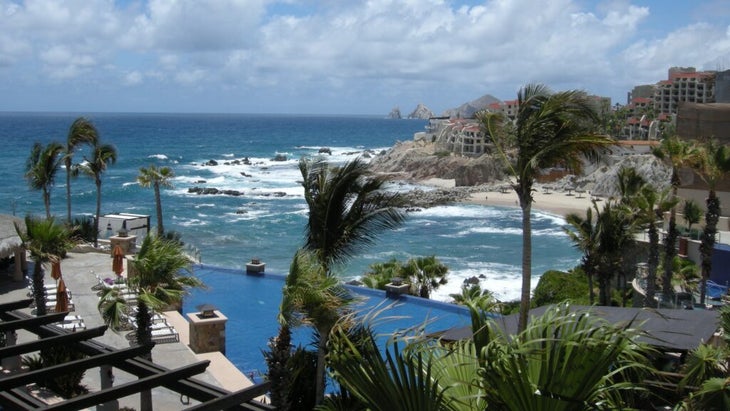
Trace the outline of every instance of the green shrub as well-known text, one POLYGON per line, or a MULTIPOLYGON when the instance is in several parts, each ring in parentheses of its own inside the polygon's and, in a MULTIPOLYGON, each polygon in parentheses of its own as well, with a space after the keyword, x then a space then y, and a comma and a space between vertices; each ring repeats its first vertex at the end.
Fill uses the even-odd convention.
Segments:
POLYGON ((568 300, 577 305, 589 305, 589 292, 587 278, 580 269, 575 269, 568 272, 553 270, 545 272, 541 277, 535 289, 532 301, 535 307, 559 303, 568 300))

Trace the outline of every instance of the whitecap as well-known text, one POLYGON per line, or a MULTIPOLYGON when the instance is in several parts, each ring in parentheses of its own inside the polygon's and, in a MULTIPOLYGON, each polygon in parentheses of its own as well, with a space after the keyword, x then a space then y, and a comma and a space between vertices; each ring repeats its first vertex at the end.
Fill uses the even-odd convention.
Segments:
POLYGON ((168 160, 168 156, 164 154, 152 154, 154 155, 150 155, 146 158, 155 158, 159 160, 168 160))

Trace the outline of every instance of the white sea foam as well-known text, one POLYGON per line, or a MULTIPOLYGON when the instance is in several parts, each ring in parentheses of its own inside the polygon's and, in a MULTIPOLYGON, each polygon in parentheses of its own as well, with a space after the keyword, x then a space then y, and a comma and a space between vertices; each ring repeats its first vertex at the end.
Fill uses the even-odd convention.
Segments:
POLYGON ((168 160, 168 156, 164 154, 152 154, 154 155, 149 155, 148 158, 154 158, 160 160, 168 160))
POLYGON ((134 181, 136 182, 128 182, 122 183, 122 186, 125 187, 136 185, 138 185, 138 182, 134 181))

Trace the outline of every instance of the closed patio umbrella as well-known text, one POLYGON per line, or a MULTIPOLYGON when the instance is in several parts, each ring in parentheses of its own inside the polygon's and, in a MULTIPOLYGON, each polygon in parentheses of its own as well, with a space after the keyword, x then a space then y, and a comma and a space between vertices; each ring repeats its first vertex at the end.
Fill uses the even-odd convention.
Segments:
POLYGON ((113 254, 112 269, 117 275, 121 275, 124 269, 123 264, 124 257, 125 257, 123 249, 118 245, 114 246, 113 254))
POLYGON ((54 280, 58 281, 61 276, 61 272, 60 259, 53 259, 51 265, 51 276, 54 280))
POLYGON ((62 277, 58 282, 57 289, 56 304, 55 308, 55 312, 63 312, 68 311, 69 304, 69 300, 66 286, 62 277))

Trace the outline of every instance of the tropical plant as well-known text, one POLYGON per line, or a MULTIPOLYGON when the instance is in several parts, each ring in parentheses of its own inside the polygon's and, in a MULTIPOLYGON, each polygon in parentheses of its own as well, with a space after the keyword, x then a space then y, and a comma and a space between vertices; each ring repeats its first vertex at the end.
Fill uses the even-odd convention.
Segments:
POLYGON ((708 196, 706 200, 705 226, 702 234, 700 247, 702 276, 700 287, 700 303, 704 305, 706 294, 706 282, 709 278, 712 270, 712 257, 716 240, 717 228, 720 212, 720 201, 716 193, 716 186, 730 171, 730 149, 725 145, 720 144, 717 140, 709 140, 700 145, 698 158, 693 165, 700 177, 708 185, 708 196))
POLYGON ((422 298, 429 298, 432 291, 447 283, 446 276, 449 268, 443 264, 434 256, 427 257, 420 257, 409 259, 407 263, 403 266, 403 271, 404 277, 409 279, 417 291, 417 295, 422 298))
POLYGON ((267 377, 271 384, 269 395, 272 404, 277 410, 286 411, 291 409, 291 402, 289 398, 292 386, 292 376, 291 367, 289 361, 292 355, 291 332, 288 324, 280 324, 278 336, 270 338, 268 344, 269 350, 264 351, 264 356, 268 369, 267 377))
POLYGON ((600 148, 614 143, 608 136, 596 134, 597 114, 583 92, 571 91, 552 93, 546 86, 530 84, 524 87, 518 93, 518 109, 515 121, 516 125, 516 155, 515 164, 510 163, 500 126, 505 118, 498 115, 480 114, 480 119, 492 138, 501 156, 510 169, 510 173, 515 180, 512 185, 517 194, 522 212, 522 279, 519 330, 525 330, 530 303, 532 264, 531 215, 533 184, 542 169, 562 163, 577 173, 582 169, 582 162, 587 156, 591 159, 597 158, 600 148))
MULTIPOLYGON (((312 256, 318 264, 307 263, 307 268, 315 271, 304 276, 311 277, 318 274, 321 278, 320 285, 333 280, 333 266, 344 263, 364 247, 372 244, 380 231, 395 228, 401 225, 405 218, 404 212, 398 207, 403 203, 401 195, 383 191, 384 179, 370 176, 366 164, 357 159, 337 167, 330 167, 327 162, 321 159, 314 160, 301 159, 299 166, 303 179, 304 197, 309 209, 309 214, 305 230, 305 241, 304 248, 309 253, 297 253, 296 260, 308 254, 305 260, 310 261, 312 256)), ((317 384, 317 404, 321 404, 324 399, 326 344, 331 326, 328 322, 331 314, 321 314, 326 320, 324 324, 319 324, 319 313, 307 311, 308 316, 313 319, 314 327, 318 329, 320 338, 318 349, 317 384)), ((337 307, 333 307, 333 312, 337 312, 337 307)))
POLYGON ((78 117, 71 125, 68 132, 63 158, 66 170, 66 186, 67 208, 67 221, 71 222, 72 218, 71 205, 71 177, 75 175, 78 170, 73 166, 73 157, 76 150, 82 145, 94 146, 98 143, 99 134, 93 123, 89 120, 83 117, 78 117))
POLYGON ((672 274, 672 262, 677 253, 676 245, 679 234, 676 222, 676 213, 677 193, 681 183, 679 175, 679 171, 686 165, 693 161, 697 154, 696 150, 694 146, 682 140, 677 135, 662 139, 660 146, 653 150, 654 155, 661 159, 671 167, 672 171, 670 183, 671 187, 671 199, 675 200, 675 206, 671 207, 667 231, 664 241, 664 258, 663 287, 662 291, 664 295, 669 296, 672 292, 671 284, 672 274))
MULTIPOLYGON (((54 366, 86 358, 87 356, 73 347, 68 345, 56 345, 48 347, 42 348, 38 355, 24 356, 21 362, 30 370, 37 370, 54 366)), ((42 378, 36 382, 39 386, 48 388, 62 397, 68 399, 79 395, 88 393, 88 388, 82 385, 83 378, 85 373, 85 369, 71 369, 64 373, 56 375, 52 377, 42 378)))
POLYGON ((26 162, 26 167, 25 178, 28 180, 29 186, 33 189, 42 191, 43 201, 47 219, 51 219, 50 204, 50 192, 55 182, 55 177, 61 163, 62 158, 63 146, 57 142, 52 142, 45 146, 37 142, 32 146, 30 155, 26 162))
MULTIPOLYGON (((618 277, 624 285, 626 281, 626 262, 630 254, 628 250, 634 242, 634 235, 636 228, 634 216, 626 206, 608 199, 597 215, 598 239, 599 244, 598 251, 598 278, 600 294, 599 299, 601 305, 611 305, 611 287, 614 277, 618 277)), ((625 290, 621 290, 622 294, 622 304, 625 305, 625 290)))
POLYGON ((313 253, 304 249, 299 249, 294 257, 283 289, 279 320, 280 324, 289 327, 295 327, 301 325, 311 325, 316 331, 319 338, 317 345, 317 356, 316 393, 322 392, 322 398, 317 399, 318 404, 322 402, 325 385, 325 364, 326 346, 332 329, 337 321, 341 317, 346 306, 353 302, 353 298, 335 275, 327 272, 313 253))
MULTIPOLYGON (((670 196, 668 190, 658 191, 646 183, 637 194, 631 197, 631 208, 634 214, 634 219, 639 226, 647 230, 649 241, 649 252, 647 262, 648 269, 647 273, 644 306, 649 307, 655 307, 656 275, 659 264, 659 228, 657 222, 662 215, 676 205, 677 199, 670 196)), ((670 289, 671 287, 671 275, 670 277, 670 289)), ((670 295, 666 294, 663 296, 667 297, 670 295)))
MULTIPOLYGON (((585 218, 576 213, 569 213, 565 218, 567 225, 564 230, 576 249, 583 253, 580 266, 587 277, 587 281, 589 296, 589 302, 592 306, 595 300, 593 282, 598 270, 598 260, 599 232, 597 224, 594 224, 593 211, 590 207, 586 209, 585 218)), ((594 201, 593 206, 597 213, 600 213, 594 201)), ((536 304, 539 306, 543 304, 536 304)))
POLYGON ((541 316, 533 319, 526 330, 511 339, 497 332, 482 354, 487 360, 480 374, 484 380, 488 403, 498 409, 513 410, 573 410, 596 409, 626 409, 631 407, 624 395, 627 391, 642 392, 647 391, 640 383, 653 370, 646 360, 651 351, 648 347, 637 342, 638 331, 631 328, 632 324, 621 326, 611 326, 589 311, 575 312, 566 304, 550 308, 541 316))
MULTIPOLYGON (((152 342, 151 323, 153 311, 163 309, 171 305, 178 305, 191 288, 204 287, 203 283, 196 277, 184 273, 191 273, 191 259, 185 253, 179 244, 150 234, 144 240, 136 257, 128 262, 131 274, 128 279, 128 287, 136 293, 136 310, 133 315, 136 321, 136 344, 141 345, 147 345, 152 342)), ((98 308, 105 323, 117 330, 124 321, 125 314, 135 302, 127 301, 120 293, 118 288, 109 288, 103 290, 98 304, 98 308)))
POLYGON ((46 315, 46 300, 43 265, 51 261, 58 261, 75 245, 69 232, 64 225, 55 223, 55 218, 39 219, 29 215, 25 217, 25 227, 24 231, 16 222, 15 229, 22 241, 24 248, 30 252, 30 257, 33 261, 32 286, 37 316, 46 315))
POLYGON ((620 202, 623 204, 630 204, 633 196, 636 196, 647 182, 633 167, 622 167, 617 171, 616 186, 620 196, 620 202))
POLYGON ((434 256, 427 257, 421 257, 411 258, 404 263, 399 262, 394 258, 385 263, 377 263, 371 264, 368 272, 363 276, 362 280, 365 285, 371 288, 382 289, 395 278, 399 278, 411 285, 409 292, 410 294, 424 298, 429 298, 432 291, 447 283, 446 276, 449 268, 443 264, 434 256))
POLYGON ((166 188, 173 188, 172 179, 175 175, 173 170, 169 167, 165 166, 161 167, 157 167, 153 164, 148 167, 144 167, 140 168, 140 173, 137 178, 137 180, 141 187, 147 188, 152 187, 154 190, 157 218, 157 235, 161 237, 164 235, 163 218, 160 190, 161 187, 166 188))
POLYGON ((699 223, 701 218, 701 210, 699 205, 693 200, 689 199, 684 201, 683 214, 685 222, 687 225, 687 231, 691 236, 691 230, 693 225, 699 223))
POLYGON ((588 285, 587 280, 588 276, 584 274, 580 268, 576 268, 567 272, 552 270, 545 272, 540 278, 534 291, 533 302, 535 307, 561 303, 568 300, 577 305, 593 305, 587 297, 588 293, 588 285))
POLYGON ((533 319, 526 330, 509 338, 489 317, 472 310, 474 338, 446 345, 417 339, 408 343, 394 339, 389 342, 383 355, 372 337, 369 347, 355 343, 348 335, 345 328, 335 327, 329 356, 334 378, 373 410, 472 410, 477 409, 544 410, 625 409, 634 405, 626 392, 646 393, 641 383, 653 370, 646 360, 651 350, 635 340, 640 333, 628 326, 618 327, 608 325, 589 311, 575 312, 566 304, 548 309, 542 316, 533 319))
POLYGON ((485 311, 499 311, 499 303, 496 299, 491 291, 484 289, 483 290, 479 284, 471 284, 465 283, 461 285, 460 293, 455 293, 449 294, 455 304, 462 305, 467 305, 471 304, 485 311))
POLYGON ((101 195, 102 175, 109 165, 116 163, 117 157, 117 150, 113 145, 107 144, 102 144, 97 141, 97 144, 92 147, 92 156, 83 163, 79 165, 79 171, 93 179, 97 190, 95 224, 94 246, 98 247, 99 222, 101 210, 101 195))

